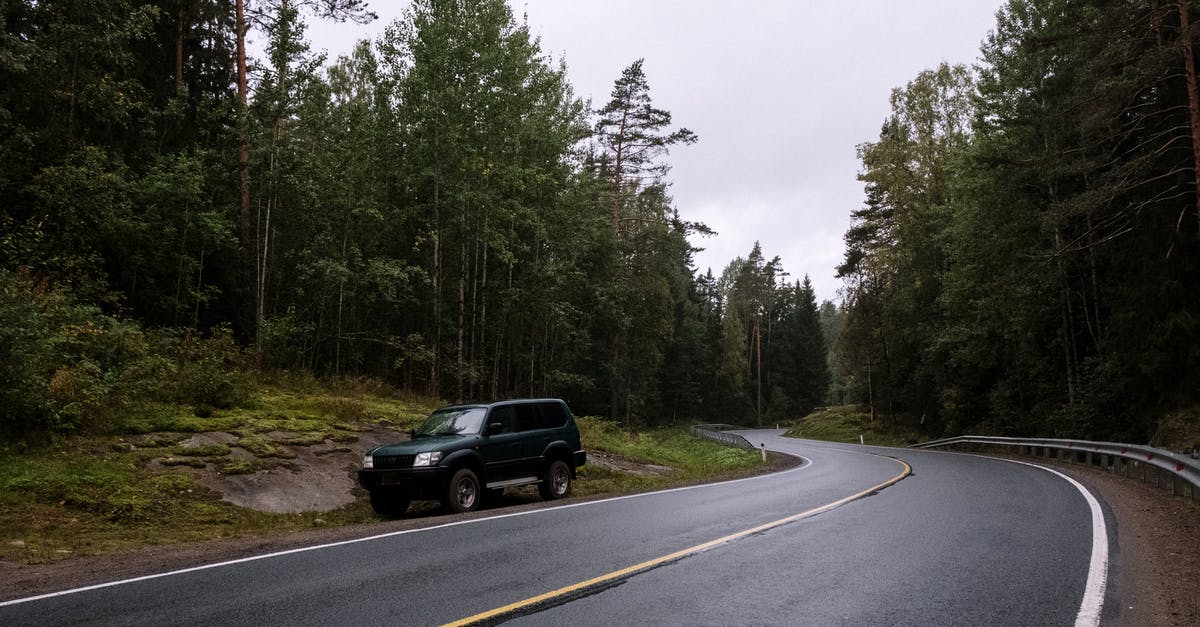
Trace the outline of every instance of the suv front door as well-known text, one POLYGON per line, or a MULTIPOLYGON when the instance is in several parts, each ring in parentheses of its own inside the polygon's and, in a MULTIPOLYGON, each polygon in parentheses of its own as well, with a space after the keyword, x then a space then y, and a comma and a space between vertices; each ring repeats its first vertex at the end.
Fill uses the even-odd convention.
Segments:
POLYGON ((485 465, 485 481, 489 483, 523 477, 523 465, 520 461, 524 455, 524 448, 522 442, 523 434, 519 433, 517 427, 517 414, 513 405, 503 405, 492 408, 485 422, 484 433, 479 446, 479 452, 485 465), (499 424, 499 432, 493 432, 495 424, 499 424))

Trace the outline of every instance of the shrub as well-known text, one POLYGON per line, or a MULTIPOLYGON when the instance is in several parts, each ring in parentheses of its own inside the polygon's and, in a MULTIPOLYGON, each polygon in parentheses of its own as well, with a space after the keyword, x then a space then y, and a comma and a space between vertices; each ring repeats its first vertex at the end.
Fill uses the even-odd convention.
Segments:
POLYGON ((226 324, 216 328, 206 337, 189 331, 181 332, 163 331, 159 340, 164 351, 171 350, 176 357, 172 366, 172 384, 161 391, 162 400, 197 406, 207 406, 226 409, 245 403, 249 396, 242 372, 243 364, 243 354, 233 338, 232 330, 226 324))
POLYGON ((75 303, 64 291, 0 269, 0 409, 0 434, 19 437, 82 430, 105 433, 119 427, 121 420, 151 401, 175 402, 202 407, 229 408, 246 402, 249 396, 242 372, 242 354, 227 326, 217 327, 207 337, 190 331, 165 330, 147 333, 135 322, 104 314, 97 307, 75 303))

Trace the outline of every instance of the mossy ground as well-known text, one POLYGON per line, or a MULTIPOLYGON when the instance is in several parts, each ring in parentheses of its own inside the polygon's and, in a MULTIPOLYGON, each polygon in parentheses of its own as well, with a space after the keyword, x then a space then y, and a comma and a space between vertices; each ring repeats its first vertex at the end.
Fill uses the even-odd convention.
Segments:
POLYGON ((240 507, 223 501, 220 493, 199 485, 191 469, 231 475, 248 474, 290 463, 290 447, 355 441, 358 431, 382 424, 401 430, 416 426, 439 403, 435 400, 399 395, 390 390, 348 382, 323 385, 310 380, 263 383, 247 406, 224 410, 163 405, 146 406, 123 418, 120 434, 62 436, 47 444, 10 443, 0 448, 0 560, 35 564, 80 555, 102 554, 148 545, 194 542, 262 532, 278 533, 320 526, 364 522, 376 519, 363 498, 332 512, 273 514, 240 507), (228 441, 187 445, 192 435, 228 434, 228 441), (230 459, 235 448, 250 453, 241 459, 230 459))

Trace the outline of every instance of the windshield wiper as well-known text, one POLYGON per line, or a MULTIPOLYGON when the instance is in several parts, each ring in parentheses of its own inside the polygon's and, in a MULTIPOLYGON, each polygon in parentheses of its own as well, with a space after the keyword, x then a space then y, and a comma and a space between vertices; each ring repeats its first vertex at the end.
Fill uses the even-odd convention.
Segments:
POLYGON ((433 435, 453 435, 458 436, 462 435, 461 433, 454 431, 445 430, 441 430, 433 433, 433 435))

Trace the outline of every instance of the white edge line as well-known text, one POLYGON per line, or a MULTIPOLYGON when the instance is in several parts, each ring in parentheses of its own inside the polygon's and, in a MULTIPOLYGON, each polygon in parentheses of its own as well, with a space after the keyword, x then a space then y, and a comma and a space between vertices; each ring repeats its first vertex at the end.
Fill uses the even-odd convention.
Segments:
POLYGON ((415 529, 402 530, 331 543, 297 548, 142 576, 0 602, 0 607, 10 606, 90 591, 228 566, 300 553, 320 550, 405 535, 522 516, 547 513, 580 507, 590 506, 630 499, 727 485, 779 476, 807 468, 812 465, 811 459, 798 455, 783 453, 803 460, 802 465, 782 471, 714 483, 702 484, 620 496, 563 505, 459 521, 415 529))
POLYGON ((1076 627, 1094 627, 1099 625, 1102 611, 1107 581, 1108 561, 1108 535, 1103 513, 1097 500, 1086 488, 1074 479, 1056 470, 1043 466, 1022 461, 1002 458, 990 458, 1016 463, 1047 471, 1064 479, 1074 486, 1085 498, 1091 511, 1092 523, 1092 548, 1088 574, 1083 597, 1075 623, 1076 627))

